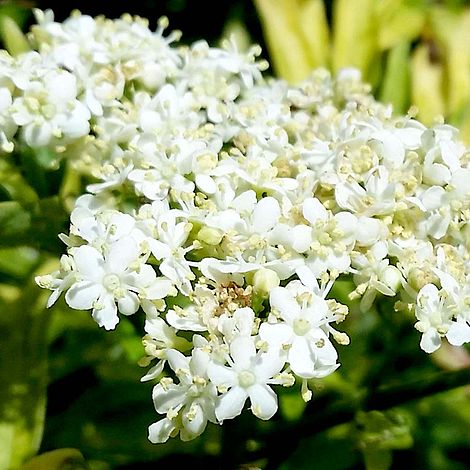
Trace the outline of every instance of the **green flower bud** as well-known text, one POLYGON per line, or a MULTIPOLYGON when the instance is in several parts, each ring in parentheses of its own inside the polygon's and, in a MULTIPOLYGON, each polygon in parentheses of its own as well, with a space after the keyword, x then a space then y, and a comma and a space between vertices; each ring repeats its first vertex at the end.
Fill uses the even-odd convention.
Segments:
POLYGON ((198 240, 209 245, 219 245, 224 235, 223 232, 215 228, 207 227, 207 226, 200 229, 197 235, 198 240))
POLYGON ((279 276, 272 270, 264 268, 260 268, 253 276, 253 281, 254 291, 259 294, 266 297, 272 289, 279 286, 280 282, 279 276))

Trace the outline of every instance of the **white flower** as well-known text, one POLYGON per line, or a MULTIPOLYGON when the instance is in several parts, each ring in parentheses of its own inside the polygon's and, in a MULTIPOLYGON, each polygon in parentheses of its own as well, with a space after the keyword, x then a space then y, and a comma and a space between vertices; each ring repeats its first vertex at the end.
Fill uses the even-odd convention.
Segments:
MULTIPOLYGON (((322 326, 333 320, 325 300, 313 292, 299 290, 300 305, 290 290, 282 287, 277 287, 270 292, 270 306, 280 317, 279 323, 271 324, 266 322, 261 325, 259 334, 261 339, 269 343, 269 351, 273 350, 278 354, 285 356, 293 372, 300 377, 304 378, 323 377, 328 375, 339 367, 337 363, 337 353, 330 341, 322 326)), ((295 283, 292 287, 299 285, 295 283)))
POLYGON ((116 241, 126 236, 130 236, 135 226, 135 220, 132 216, 113 210, 104 210, 94 214, 88 207, 78 204, 72 212, 70 218, 72 224, 70 228, 70 234, 77 235, 94 247, 101 251, 103 246, 116 241))
POLYGON ((191 348, 191 343, 184 338, 177 336, 177 330, 168 325, 160 316, 148 317, 145 323, 144 329, 147 334, 144 336, 142 341, 147 355, 141 362, 143 366, 147 366, 153 359, 157 358, 158 362, 141 378, 142 382, 151 380, 157 377, 161 374, 166 363, 166 352, 173 349, 180 351, 185 351, 191 348))
POLYGON ((154 443, 161 443, 166 441, 170 435, 174 435, 175 431, 179 431, 181 440, 186 441, 194 439, 202 433, 207 425, 207 421, 216 422, 214 411, 215 406, 216 386, 208 380, 206 371, 209 360, 209 355, 201 349, 194 349, 191 357, 186 357, 177 350, 171 349, 166 352, 168 363, 180 382, 176 384, 170 379, 164 378, 153 388, 153 399, 156 411, 161 414, 166 414, 167 417, 149 426, 149 440, 154 443))
POLYGON ((72 284, 66 294, 65 299, 68 305, 75 309, 93 309, 92 315, 99 325, 108 329, 114 329, 119 320, 117 311, 126 315, 131 315, 137 311, 140 304, 139 293, 150 299, 161 299, 167 296, 172 290, 172 283, 167 280, 157 280, 155 272, 150 266, 142 264, 139 259, 140 250, 133 238, 124 237, 109 246, 105 256, 91 246, 85 245, 74 249, 73 256, 76 268, 76 282, 72 284))
POLYGON ((170 84, 165 84, 160 90, 142 109, 140 115, 140 126, 145 133, 150 133, 165 141, 171 137, 180 134, 183 130, 196 128, 202 123, 202 118, 198 113, 193 110, 193 98, 190 92, 186 91, 183 86, 177 88, 170 84))
POLYGON ((208 367, 208 375, 212 383, 214 383, 222 393, 218 401, 215 412, 218 420, 222 421, 236 417, 241 413, 247 399, 250 399, 252 413, 259 418, 265 420, 270 419, 276 412, 278 407, 276 395, 268 384, 280 383, 275 376, 281 372, 285 362, 279 355, 257 352, 253 337, 240 336, 232 341, 230 345, 230 355, 227 359, 229 366, 225 366, 211 361, 208 367))
POLYGON ((64 139, 75 139, 89 134, 89 124, 90 114, 86 107, 76 99, 77 93, 76 80, 75 76, 65 71, 56 71, 52 70, 43 76, 41 81, 37 80, 29 82, 21 95, 12 102, 12 118, 17 125, 22 127, 22 133, 27 144, 33 147, 46 146, 54 140, 64 139))
POLYGON ((218 323, 218 329, 228 343, 240 337, 250 337, 253 333, 255 326, 255 314, 253 310, 247 306, 243 308, 238 308, 231 316, 224 312, 220 317, 218 323))
MULTIPOLYGON (((446 337, 451 345, 460 346, 466 343, 470 342, 470 297, 469 276, 465 276, 462 283, 457 282, 455 278, 449 274, 436 268, 434 271, 439 278, 443 289, 449 297, 448 302, 452 305, 450 307, 454 314, 454 318, 446 335, 446 337)), ((443 257, 443 261, 449 266, 450 262, 443 257)))
POLYGON ((295 251, 308 255, 305 262, 316 276, 328 270, 333 270, 339 272, 347 272, 351 263, 349 253, 355 241, 355 235, 357 224, 356 216, 348 212, 340 212, 334 215, 324 207, 317 198, 307 198, 302 205, 302 212, 309 225, 299 224, 292 229, 292 246, 295 251))
POLYGON ((190 142, 180 139, 174 141, 174 147, 172 152, 165 152, 158 148, 155 143, 153 137, 150 141, 147 135, 146 137, 140 140, 137 144, 145 157, 145 163, 146 169, 134 169, 129 173, 128 178, 135 186, 137 192, 142 194, 151 200, 162 199, 166 197, 170 189, 182 193, 191 193, 194 189, 194 183, 184 176, 190 174, 192 170, 193 159, 204 150, 206 149, 206 145, 202 142, 198 141, 190 142))
POLYGON ((174 282, 177 287, 186 295, 192 290, 191 282, 195 277, 185 256, 189 251, 193 249, 192 245, 185 248, 183 247, 189 235, 192 225, 186 221, 176 222, 179 215, 178 211, 169 211, 158 218, 157 226, 158 239, 148 239, 148 243, 151 251, 157 260, 161 261, 159 268, 163 275, 174 282))
POLYGON ((335 188, 335 197, 338 204, 341 208, 346 209, 357 215, 372 216, 392 213, 395 208, 395 195, 396 189, 395 184, 390 181, 388 171, 385 166, 380 166, 377 171, 371 174, 365 183, 364 187, 355 181, 350 181, 338 184, 335 188))
POLYGON ((145 318, 145 355, 140 365, 154 364, 142 380, 158 378, 168 361, 173 372, 154 388, 155 407, 167 416, 150 427, 149 438, 159 443, 178 433, 184 441, 200 435, 209 421, 220 422, 240 414, 248 398, 254 415, 267 420, 277 411, 277 397, 270 385, 290 385, 297 377, 302 379, 302 397, 308 399, 307 379, 324 377, 339 367, 337 353, 331 341, 347 345, 349 337, 331 325, 344 320, 349 308, 333 298, 327 296, 335 281, 349 287, 351 276, 356 285, 348 299, 361 298, 362 309, 372 306, 377 292, 390 297, 402 296, 396 306, 416 307, 417 329, 422 332, 421 347, 428 352, 435 351, 444 336, 453 346, 470 342, 470 174, 468 152, 452 126, 438 125, 428 129, 408 116, 395 118, 391 107, 376 102, 356 69, 345 69, 334 78, 325 70, 316 71, 298 87, 276 79, 263 80, 264 61, 257 62, 258 46, 242 53, 230 41, 215 49, 202 40, 186 47, 170 47, 181 33, 163 34, 169 20, 160 18, 156 32, 149 29, 146 20, 128 15, 114 21, 75 13, 62 23, 54 21, 52 12, 35 12, 38 22, 31 35, 38 50, 12 57, 0 53, 0 152, 32 147, 39 166, 65 163, 67 174, 61 195, 67 204, 81 180, 95 179, 73 208, 69 233, 59 235, 67 250, 57 271, 37 278, 37 284, 52 291, 47 306, 51 306, 63 291, 70 308, 92 309, 95 320, 107 329, 115 328, 121 314, 134 314, 140 307, 145 318), (46 162, 52 152, 55 161, 46 162))
POLYGON ((7 152, 11 152, 14 147, 14 143, 12 142, 12 138, 16 132, 17 126, 13 120, 10 114, 10 109, 12 102, 12 98, 11 93, 9 89, 5 87, 0 87, 0 147, 3 151, 7 152))
POLYGON ((431 284, 426 284, 419 292, 417 297, 415 314, 418 321, 414 327, 423 334, 420 342, 420 346, 426 353, 432 353, 440 347, 442 337, 447 337, 451 343, 453 337, 452 333, 448 337, 453 315, 452 303, 448 297, 443 291, 439 291, 435 285, 431 284))
POLYGON ((398 268, 392 265, 391 266, 388 257, 387 242, 381 241, 372 246, 366 253, 355 252, 353 258, 353 268, 357 274, 353 277, 359 288, 355 290, 362 294, 361 305, 361 310, 365 311, 370 308, 375 298, 377 292, 387 296, 394 296, 404 280, 398 268))
POLYGON ((35 277, 35 282, 42 288, 48 289, 53 291, 47 302, 47 308, 50 308, 57 300, 62 293, 68 289, 75 281, 75 274, 74 270, 75 266, 72 256, 62 255, 60 262, 60 269, 50 274, 35 277))

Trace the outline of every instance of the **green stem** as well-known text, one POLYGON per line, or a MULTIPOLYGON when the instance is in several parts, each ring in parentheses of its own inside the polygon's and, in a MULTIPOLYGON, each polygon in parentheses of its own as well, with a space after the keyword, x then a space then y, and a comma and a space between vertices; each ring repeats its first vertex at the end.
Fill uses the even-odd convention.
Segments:
POLYGON ((45 299, 40 289, 32 283, 18 288, 0 286, 0 331, 2 336, 0 340, 0 439, 2 449, 0 453, 0 469, 16 469, 27 459, 36 454, 41 442, 44 424, 46 401, 47 375, 47 334, 50 312, 44 311, 45 299))
POLYGON ((384 410, 441 392, 462 386, 470 384, 470 367, 461 370, 439 373, 422 380, 411 381, 391 386, 381 387, 364 392, 355 399, 336 402, 329 406, 306 416, 301 421, 294 423, 283 423, 281 427, 265 427, 258 429, 253 429, 254 433, 251 437, 264 441, 266 445, 255 452, 246 455, 247 459, 252 461, 277 452, 296 446, 300 439, 326 430, 330 428, 353 420, 358 410, 384 410))

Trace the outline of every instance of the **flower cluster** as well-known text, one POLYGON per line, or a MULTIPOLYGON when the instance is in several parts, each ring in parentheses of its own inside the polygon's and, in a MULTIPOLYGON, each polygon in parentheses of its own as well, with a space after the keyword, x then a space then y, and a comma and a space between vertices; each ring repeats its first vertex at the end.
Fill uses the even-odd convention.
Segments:
POLYGON ((328 295, 337 279, 352 278, 350 300, 359 299, 362 310, 370 307, 377 296, 396 297, 396 308, 415 313, 424 351, 436 351, 444 337, 455 346, 470 341, 470 293, 469 282, 470 152, 459 142, 456 129, 440 124, 428 129, 410 116, 393 117, 391 108, 375 101, 355 70, 346 68, 334 78, 321 69, 297 86, 261 76, 266 64, 258 59, 259 47, 241 53, 229 40, 219 49, 201 41, 188 46, 175 46, 179 33, 164 35, 165 19, 153 33, 143 19, 126 16, 116 21, 76 14, 60 25, 49 11, 36 13, 38 23, 29 35, 37 50, 16 57, 0 56, 0 145, 5 153, 19 146, 50 149, 90 181, 85 194, 78 198, 71 214, 70 234, 60 236, 67 246, 59 271, 36 278, 39 285, 52 291, 49 306, 63 293, 70 308, 90 310, 97 323, 107 329, 116 328, 120 315, 145 314, 144 365, 153 365, 142 380, 160 379, 153 392, 154 407, 164 417, 148 428, 151 442, 162 442, 178 434, 187 441, 203 433, 208 421, 219 424, 240 414, 248 401, 252 413, 263 421, 271 418, 278 409, 276 387, 302 382, 302 398, 309 400, 308 379, 326 377, 339 367, 336 344, 348 345, 348 336, 334 327, 346 317, 349 308, 328 295))

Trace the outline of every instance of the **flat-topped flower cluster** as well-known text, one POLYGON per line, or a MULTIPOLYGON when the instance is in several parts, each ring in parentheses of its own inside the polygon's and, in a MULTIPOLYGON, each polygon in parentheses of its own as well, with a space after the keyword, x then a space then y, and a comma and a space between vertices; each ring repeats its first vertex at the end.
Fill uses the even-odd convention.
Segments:
POLYGON ((39 286, 52 290, 49 306, 63 293, 70 308, 90 310, 97 323, 107 329, 116 328, 120 315, 145 314, 144 365, 152 365, 143 380, 160 379, 152 394, 157 412, 165 416, 148 428, 151 442, 163 442, 179 433, 183 441, 202 434, 208 421, 219 424, 240 414, 248 401, 252 414, 266 421, 278 411, 276 386, 290 386, 300 380, 303 399, 309 400, 308 379, 325 377, 339 367, 335 344, 348 345, 349 337, 335 328, 348 314, 348 307, 328 295, 337 279, 352 278, 351 300, 360 299, 361 309, 371 308, 377 296, 395 297, 397 310, 416 313, 416 329, 422 333, 421 348, 428 352, 436 351, 444 337, 455 346, 470 341, 469 223, 470 211, 470 153, 459 141, 456 129, 443 124, 428 129, 410 116, 394 117, 391 108, 375 101, 355 70, 345 68, 335 79, 322 69, 297 86, 262 76, 267 63, 258 59, 259 47, 242 52, 229 40, 217 49, 200 40, 190 46, 175 46, 179 33, 164 34, 165 19, 153 33, 143 19, 126 16, 116 21, 74 14, 62 24, 54 21, 51 11, 39 12, 29 38, 37 50, 13 58, 4 52, 0 57, 0 144, 5 154, 25 147, 48 148, 91 182, 71 213, 70 234, 60 236, 67 247, 59 271, 36 278, 39 286))

